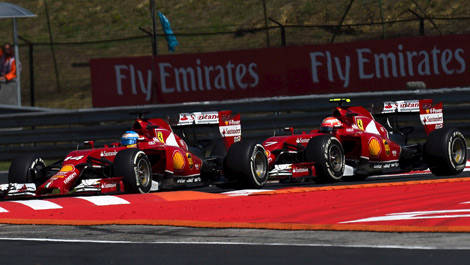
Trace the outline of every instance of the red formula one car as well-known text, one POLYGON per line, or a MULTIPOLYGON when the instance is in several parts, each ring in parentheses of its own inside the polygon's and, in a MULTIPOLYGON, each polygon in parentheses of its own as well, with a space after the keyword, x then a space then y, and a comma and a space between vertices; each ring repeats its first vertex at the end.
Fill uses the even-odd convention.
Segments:
POLYGON ((315 176, 318 181, 325 182, 340 181, 343 177, 351 179, 363 179, 371 175, 406 172, 430 168, 434 175, 453 175, 461 173, 465 167, 467 159, 467 149, 465 139, 462 133, 456 129, 444 127, 443 122, 442 103, 433 105, 431 100, 408 100, 388 102, 374 108, 373 115, 367 110, 360 106, 342 106, 350 99, 334 99, 329 101, 338 103, 331 116, 324 119, 319 130, 314 130, 308 133, 297 134, 290 128, 290 135, 270 137, 262 143, 268 153, 269 171, 269 178, 289 182, 294 182, 315 176), (415 127, 398 127, 397 116, 418 116, 428 137, 424 143, 408 144, 408 137, 413 131, 415 127))
POLYGON ((93 148, 94 142, 88 142, 91 148, 71 152, 62 160, 47 166, 39 156, 30 154, 16 158, 11 164, 8 175, 9 184, 0 185, 0 190, 5 197, 61 195, 76 193, 145 192, 182 187, 200 186, 211 184, 235 184, 247 187, 259 187, 266 182, 267 157, 261 145, 241 143, 241 127, 239 114, 234 115, 228 110, 218 112, 181 113, 171 124, 162 119, 147 119, 140 117, 136 120, 131 130, 125 133, 120 142, 110 144, 102 148, 93 148))

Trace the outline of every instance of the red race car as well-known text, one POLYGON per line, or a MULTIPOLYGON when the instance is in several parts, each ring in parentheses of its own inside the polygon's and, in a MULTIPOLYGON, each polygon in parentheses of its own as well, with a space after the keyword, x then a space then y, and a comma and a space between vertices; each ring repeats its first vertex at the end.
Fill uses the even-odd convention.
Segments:
POLYGON ((249 144, 240 142, 241 136, 240 114, 232 115, 231 111, 221 111, 217 112, 204 112, 182 113, 170 123, 162 119, 145 119, 140 116, 129 131, 122 136, 121 141, 99 148, 94 148, 94 142, 88 140, 89 149, 72 151, 62 160, 47 166, 38 155, 30 154, 14 159, 9 169, 8 178, 9 184, 0 185, 0 190, 5 197, 63 195, 74 193, 104 193, 127 192, 144 193, 157 190, 213 184, 228 185, 238 185, 244 187, 261 187, 267 180, 267 159, 264 148, 258 144, 249 144))
POLYGON ((431 172, 436 175, 456 175, 464 170, 467 159, 467 148, 465 139, 462 133, 456 129, 444 127, 443 122, 442 103, 433 105, 431 100, 408 100, 387 102, 373 108, 373 115, 362 106, 344 106, 343 103, 351 101, 347 99, 332 99, 329 101, 338 103, 331 116, 324 119, 319 130, 314 130, 308 133, 294 134, 293 128, 289 128, 289 135, 271 137, 264 141, 263 145, 268 154, 269 167, 269 178, 289 182, 303 181, 307 178, 314 177, 321 182, 331 182, 340 181, 344 178, 353 179, 364 179, 368 176, 375 175, 406 172, 430 168, 431 172), (427 136, 425 143, 408 143, 409 135, 414 131, 414 127, 400 127, 397 120, 398 116, 412 116, 417 114, 427 136))

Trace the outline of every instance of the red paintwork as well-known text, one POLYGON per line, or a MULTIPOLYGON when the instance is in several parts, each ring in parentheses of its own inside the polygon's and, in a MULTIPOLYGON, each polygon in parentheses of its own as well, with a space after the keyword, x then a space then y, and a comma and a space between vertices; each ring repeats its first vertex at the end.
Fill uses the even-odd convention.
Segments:
MULTIPOLYGON (((79 164, 87 163, 87 159, 91 157, 99 159, 104 159, 113 162, 118 152, 127 148, 137 148, 145 152, 149 158, 152 164, 152 172, 162 174, 166 173, 181 176, 199 175, 203 161, 198 157, 190 152, 187 145, 184 140, 174 133, 171 126, 164 120, 159 118, 151 119, 142 119, 138 118, 134 123, 132 130, 136 131, 140 137, 136 146, 129 147, 123 146, 119 143, 113 143, 102 148, 95 148, 72 151, 65 158, 62 164, 62 170, 57 173, 37 188, 37 195, 44 195, 52 193, 62 195, 70 193, 73 189, 80 181, 80 168, 79 164), (183 166, 175 169, 173 161, 174 156, 179 156, 178 152, 183 159, 183 166), (152 157, 158 157, 161 159, 152 159, 152 157)), ((102 193, 109 192, 118 192, 123 191, 123 184, 121 175, 113 178, 105 178, 101 179, 99 185, 102 193)), ((240 114, 232 115, 231 111, 219 111, 219 126, 235 124, 240 124, 240 114)), ((228 135, 224 137, 224 141, 227 147, 234 143, 236 137, 228 135)))
MULTIPOLYGON (((390 140, 389 133, 385 127, 376 121, 369 111, 360 106, 356 106, 342 107, 340 106, 335 108, 331 116, 340 120, 344 124, 341 128, 334 130, 331 134, 337 138, 342 144, 345 151, 346 159, 354 160, 358 160, 362 157, 367 159, 372 162, 391 162, 399 160, 401 148, 400 145, 390 140), (376 154, 370 152, 370 145, 372 141, 378 141, 378 150, 376 154)), ((294 134, 291 129, 291 135, 270 137, 262 143, 267 152, 268 158, 269 168, 273 168, 276 163, 277 154, 274 150, 284 149, 285 144, 294 145, 300 145, 307 147, 309 140, 317 136, 326 134, 314 129, 308 133, 294 134)), ((420 100, 420 114, 427 113, 431 107, 442 113, 442 102, 432 107, 432 100, 420 100)), ((428 134, 433 130, 436 129, 436 125, 424 125, 425 129, 428 134)), ((301 163, 293 163, 292 168, 300 167, 306 167, 301 163)), ((303 177, 306 174, 296 174, 293 171, 292 178, 303 177)), ((286 176, 277 176, 277 178, 286 178, 286 176)), ((313 169, 311 176, 315 176, 313 169)))

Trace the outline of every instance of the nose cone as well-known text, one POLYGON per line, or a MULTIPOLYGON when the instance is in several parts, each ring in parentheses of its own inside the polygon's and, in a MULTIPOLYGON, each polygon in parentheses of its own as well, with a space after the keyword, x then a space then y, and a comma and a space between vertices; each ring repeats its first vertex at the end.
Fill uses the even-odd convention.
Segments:
POLYGON ((67 194, 72 186, 75 180, 78 176, 78 170, 72 165, 64 165, 59 172, 58 172, 42 185, 38 189, 38 193, 43 194, 67 194))

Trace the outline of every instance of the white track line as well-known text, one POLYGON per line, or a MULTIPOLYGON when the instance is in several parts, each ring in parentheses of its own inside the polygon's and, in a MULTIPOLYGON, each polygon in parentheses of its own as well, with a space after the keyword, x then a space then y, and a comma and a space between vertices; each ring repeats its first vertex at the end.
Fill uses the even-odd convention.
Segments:
POLYGON ((0 213, 3 212, 7 212, 9 211, 4 208, 0 207, 0 213))
POLYGON ((242 190, 238 190, 221 193, 229 196, 248 196, 248 195, 261 192, 271 191, 273 190, 263 189, 246 189, 242 190))
POLYGON ((63 207, 55 203, 45 200, 26 200, 24 201, 11 201, 17 203, 22 204, 31 208, 34 210, 42 210, 55 209, 59 209, 63 207))
POLYGON ((426 250, 437 250, 441 249, 450 250, 470 250, 470 246, 466 247, 444 247, 432 246, 412 245, 408 246, 400 245, 379 245, 357 244, 320 244, 286 243, 276 242, 272 243, 254 242, 240 242, 208 241, 204 242, 184 241, 152 241, 146 242, 140 241, 125 241, 103 240, 70 239, 39 238, 14 238, 0 237, 0 241, 22 241, 45 242, 79 243, 113 244, 168 244, 179 245, 177 244, 186 245, 231 245, 264 246, 274 246, 297 247, 333 247, 356 248, 392 249, 426 250))
POLYGON ((90 196, 74 197, 76 198, 85 200, 94 204, 98 206, 120 205, 127 204, 131 204, 128 201, 119 197, 110 195, 102 195, 100 196, 90 196))

